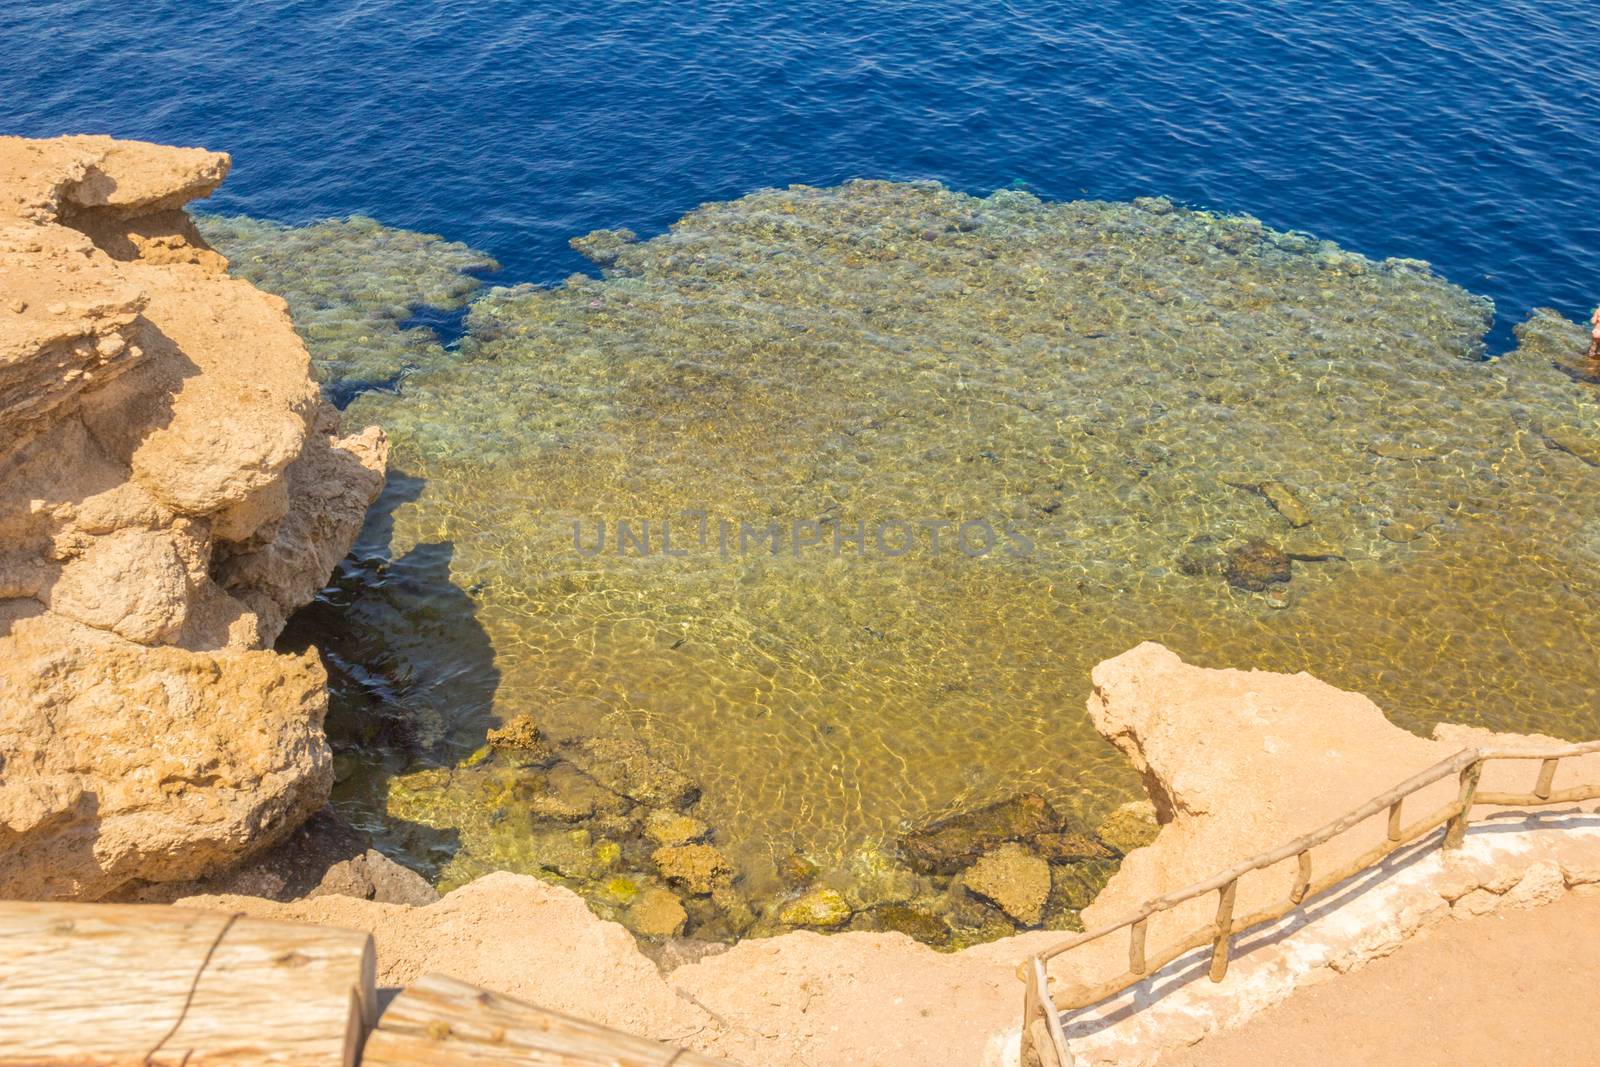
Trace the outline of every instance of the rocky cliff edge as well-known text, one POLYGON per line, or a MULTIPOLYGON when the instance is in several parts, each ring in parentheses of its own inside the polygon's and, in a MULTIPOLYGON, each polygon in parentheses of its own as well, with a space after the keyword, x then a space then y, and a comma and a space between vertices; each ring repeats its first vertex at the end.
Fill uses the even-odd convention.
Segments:
POLYGON ((0 870, 0 896, 94 899, 131 883, 194 879, 277 842, 324 802, 331 782, 331 757, 321 729, 326 703, 323 672, 314 655, 282 656, 267 650, 292 610, 310 599, 346 551, 383 480, 388 444, 377 427, 340 437, 337 413, 322 400, 282 301, 226 274, 226 261, 202 241, 182 205, 215 189, 230 167, 224 154, 91 137, 0 138, 0 870))

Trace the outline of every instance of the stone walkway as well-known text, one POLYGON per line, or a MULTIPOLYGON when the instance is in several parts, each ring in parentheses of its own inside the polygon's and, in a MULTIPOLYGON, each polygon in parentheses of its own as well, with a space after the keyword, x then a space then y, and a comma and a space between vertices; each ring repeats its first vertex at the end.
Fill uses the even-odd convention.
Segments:
POLYGON ((1189 1049, 1163 1056, 1160 1067, 1328 1067, 1360 1064, 1364 1067, 1499 1067, 1537 1063, 1564 1067, 1600 1063, 1600 1013, 1596 1012, 1597 963, 1600 959, 1600 891, 1582 888, 1553 903, 1530 910, 1507 910, 1433 927, 1390 956, 1370 962, 1358 971, 1301 991, 1236 1030, 1211 1036, 1189 1049))

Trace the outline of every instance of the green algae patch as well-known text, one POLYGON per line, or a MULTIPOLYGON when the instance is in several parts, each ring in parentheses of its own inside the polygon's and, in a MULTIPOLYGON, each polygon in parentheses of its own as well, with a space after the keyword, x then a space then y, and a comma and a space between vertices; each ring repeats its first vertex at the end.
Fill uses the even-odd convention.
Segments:
MULTIPOLYGON (((1372 696, 1398 723, 1422 731, 1441 719, 1577 738, 1600 733, 1592 695, 1600 679, 1587 635, 1600 593, 1600 470, 1589 461, 1600 415, 1594 386, 1577 375, 1583 332, 1545 312, 1530 320, 1517 353, 1484 359, 1490 305, 1410 260, 1378 261, 1244 217, 1183 210, 1165 201, 1048 203, 1016 190, 975 198, 929 184, 857 182, 830 189, 791 187, 701 207, 650 241, 608 232, 577 243, 603 266, 603 276, 488 290, 472 304, 459 352, 426 352, 395 394, 365 393, 351 406, 353 421, 382 423, 418 492, 384 515, 391 556, 447 545, 449 582, 470 594, 470 611, 382 615, 387 635, 372 634, 360 589, 321 645, 402 648, 382 668, 435 695, 463 674, 444 654, 469 629, 493 648, 493 718, 532 714, 552 739, 636 742, 697 786, 697 808, 767 929, 789 891, 779 869, 798 852, 852 905, 882 906, 857 855, 886 853, 907 829, 1029 792, 1044 798, 1069 826, 1092 826, 1141 792, 1129 767, 1094 731, 1084 710, 1092 665, 1150 638, 1201 664, 1305 671, 1372 696)), ((479 815, 458 778, 413 780, 390 816, 455 830, 450 872, 548 869, 521 840, 479 815)), ((901 867, 914 907, 949 925, 960 945, 1015 929, 991 904, 901 867)), ((1116 863, 1055 864, 1043 925, 1069 925, 1116 863)), ((362 700, 406 702, 369 681, 362 700)))

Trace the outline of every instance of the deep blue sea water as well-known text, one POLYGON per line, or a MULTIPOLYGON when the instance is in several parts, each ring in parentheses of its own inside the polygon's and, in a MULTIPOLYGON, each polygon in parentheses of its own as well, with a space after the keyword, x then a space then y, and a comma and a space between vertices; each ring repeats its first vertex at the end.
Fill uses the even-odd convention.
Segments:
POLYGON ((629 226, 648 236, 700 202, 793 182, 828 184, 852 177, 936 178, 970 193, 1018 183, 1047 198, 1164 196, 1254 214, 1273 227, 1304 229, 1370 255, 1426 258, 1451 279, 1498 302, 1497 348, 1530 306, 1549 303, 1576 317, 1600 298, 1600 5, 1591 0, 1298 0, 1145 2, 789 2, 781 4, 375 0, 113 3, 92 0, 0 2, 0 131, 33 135, 91 131, 228 150, 236 169, 213 206, 292 222, 356 212, 463 240, 500 258, 508 279, 554 280, 586 266, 565 241, 596 227, 629 226))

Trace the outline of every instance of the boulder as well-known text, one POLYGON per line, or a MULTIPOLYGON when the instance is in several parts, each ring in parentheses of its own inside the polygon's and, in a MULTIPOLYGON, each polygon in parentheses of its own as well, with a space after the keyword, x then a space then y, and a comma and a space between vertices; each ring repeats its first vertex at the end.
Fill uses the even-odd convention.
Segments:
POLYGON ((710 894, 718 882, 731 876, 732 868, 716 848, 704 843, 660 847, 652 853, 652 859, 663 877, 691 893, 699 895, 710 894))
POLYGON ((911 866, 924 873, 954 874, 1003 842, 1028 840, 1039 834, 1054 832, 1060 828, 1061 819, 1044 797, 1031 793, 1024 793, 973 811, 956 814, 904 835, 901 840, 902 848, 911 866))
POLYGON ((980 858, 963 876, 963 882, 969 890, 991 902, 1020 925, 1031 926, 1039 924, 1051 892, 1051 866, 1042 858, 1021 845, 1011 842, 1002 845, 980 858))
POLYGON ((665 939, 679 936, 687 925, 688 915, 681 901, 674 893, 659 887, 650 887, 637 894, 623 915, 623 924, 639 936, 657 939, 665 939))
POLYGON ((778 920, 786 925, 819 928, 830 928, 840 926, 849 921, 853 911, 845 898, 838 891, 825 887, 814 887, 798 898, 786 904, 779 910, 778 920))
POLYGON ((196 880, 281 840, 324 804, 332 783, 332 757, 321 729, 326 703, 324 670, 313 651, 297 658, 261 651, 194 652, 168 647, 146 648, 41 611, 21 614, 13 603, 0 612, 0 750, 6 762, 0 784, 0 896, 39 899, 96 899, 132 883, 196 880))

